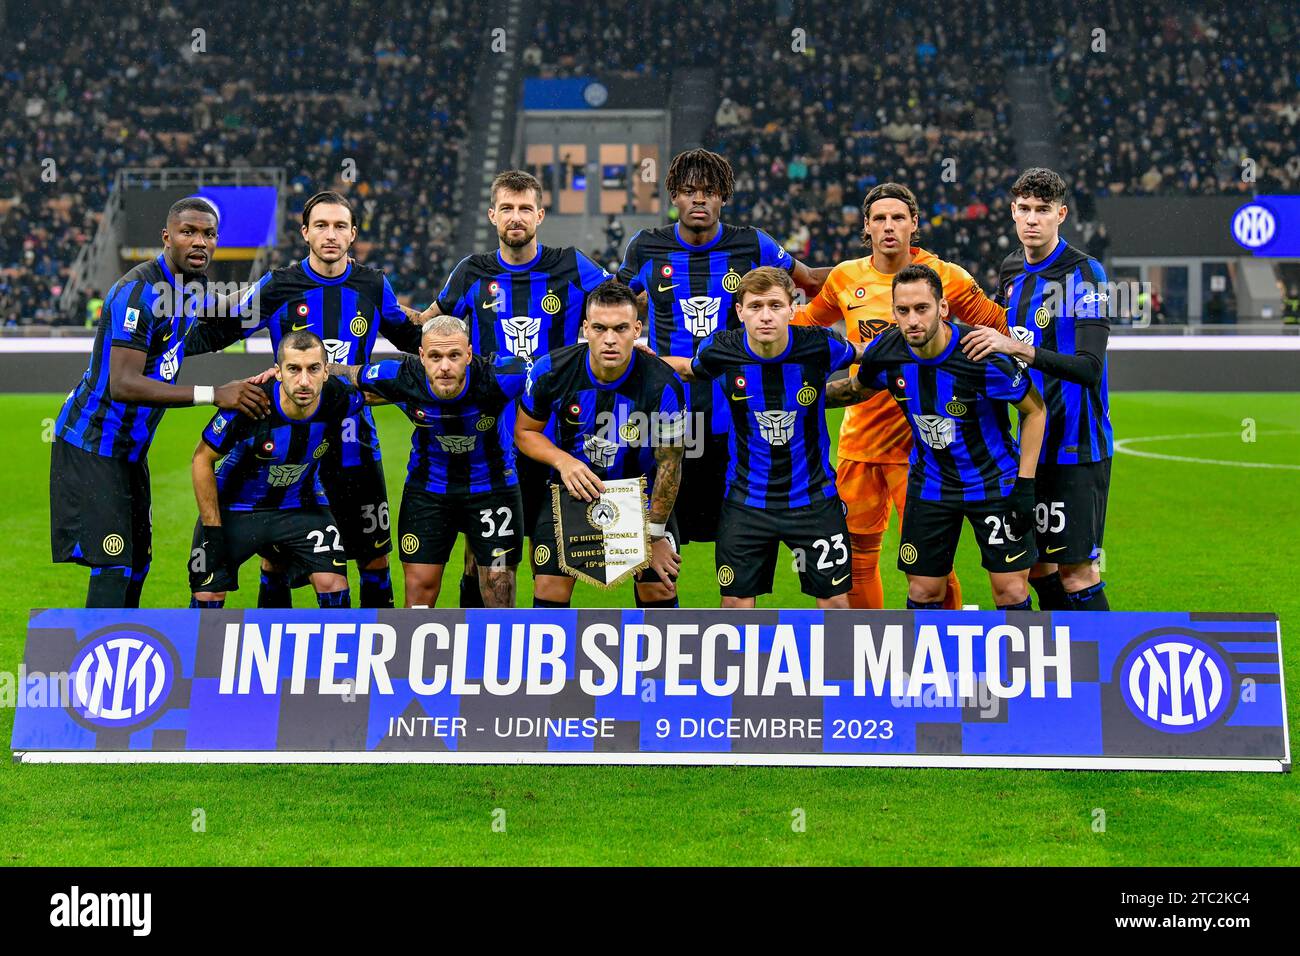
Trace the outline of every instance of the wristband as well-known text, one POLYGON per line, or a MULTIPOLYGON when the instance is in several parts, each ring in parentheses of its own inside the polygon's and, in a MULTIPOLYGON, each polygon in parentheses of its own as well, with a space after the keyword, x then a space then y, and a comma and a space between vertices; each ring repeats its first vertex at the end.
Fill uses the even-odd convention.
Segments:
POLYGON ((659 539, 666 536, 666 522, 662 523, 657 523, 649 522, 647 526, 649 535, 652 539, 659 539))
POLYGON ((192 404, 196 406, 201 405, 210 405, 214 404, 215 396, 215 388, 212 386, 193 386, 193 399, 192 404))

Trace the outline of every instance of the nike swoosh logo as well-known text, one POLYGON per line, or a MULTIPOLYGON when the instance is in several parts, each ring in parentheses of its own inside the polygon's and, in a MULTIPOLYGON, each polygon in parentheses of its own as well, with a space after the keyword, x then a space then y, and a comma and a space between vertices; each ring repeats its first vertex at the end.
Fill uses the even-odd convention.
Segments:
POLYGON ((657 292, 662 293, 668 291, 677 287, 678 283, 674 283, 669 285, 665 286, 661 284, 657 288, 657 292))
POLYGON ((866 307, 866 304, 856 304, 854 305, 849 305, 845 308, 850 311, 861 308, 866 307))
POLYGON ((1009 556, 1004 559, 1006 563, 1010 563, 1022 557, 1027 554, 1027 549, 1015 555, 1009 556))
POLYGON ((308 324, 301 324, 303 325, 294 324, 291 328, 292 331, 300 331, 308 329, 308 324))
POLYGON ((1061 547, 1051 548, 1050 547, 1046 549, 1046 554, 1052 554, 1066 549, 1066 546, 1059 546, 1061 547))
POLYGON ((908 397, 895 397, 896 402, 905 402, 911 399, 908 397))
POLYGON ((503 557, 509 554, 512 549, 495 548, 492 552, 492 557, 503 557))
POLYGON ((382 547, 388 542, 384 539, 380 539, 375 541, 373 546, 377 549, 382 547))
POLYGON ((490 300, 483 303, 481 308, 489 310, 499 310, 501 306, 501 302, 497 300, 490 300))
POLYGON ((171 338, 174 330, 169 328, 162 338, 162 341, 166 342, 171 338))
POLYGON ((831 583, 833 587, 841 583, 848 579, 849 575, 847 574, 839 578, 833 579, 831 583))
POLYGON ((339 561, 336 559, 332 559, 333 566, 346 567, 346 561, 339 561))
POLYGON ((744 401, 749 399, 751 397, 748 395, 734 395, 734 394, 730 396, 731 400, 736 401, 744 401))

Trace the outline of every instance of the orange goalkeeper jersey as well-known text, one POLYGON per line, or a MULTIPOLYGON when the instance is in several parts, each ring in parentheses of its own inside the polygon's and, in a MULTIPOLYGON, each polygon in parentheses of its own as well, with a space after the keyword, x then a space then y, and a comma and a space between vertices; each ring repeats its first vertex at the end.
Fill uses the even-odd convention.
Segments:
MULTIPOLYGON (((821 290, 808 304, 797 309, 793 324, 829 326, 844 318, 849 340, 864 343, 896 323, 892 311, 892 275, 876 271, 869 256, 840 263, 832 270, 821 290)), ((883 391, 864 402, 847 408, 843 419, 838 448, 839 458, 864 462, 886 464, 907 463, 913 438, 907 420, 889 393, 883 391)), ((933 268, 941 279, 952 317, 972 325, 987 325, 1007 334, 1006 311, 988 298, 973 277, 964 268, 917 247, 911 247, 912 262, 933 268)))

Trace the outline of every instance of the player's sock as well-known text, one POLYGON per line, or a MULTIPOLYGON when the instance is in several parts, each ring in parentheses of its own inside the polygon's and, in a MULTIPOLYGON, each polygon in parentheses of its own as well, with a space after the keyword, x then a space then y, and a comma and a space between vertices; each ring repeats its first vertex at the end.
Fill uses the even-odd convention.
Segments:
POLYGON ((130 579, 128 585, 126 597, 126 607, 133 608, 139 608, 144 581, 150 569, 150 564, 146 563, 142 568, 133 568, 130 573, 130 579))
POLYGON ((947 578, 947 589, 943 605, 943 609, 956 610, 962 609, 962 595, 960 583, 954 570, 950 572, 947 578))
POLYGON ((361 608, 392 608, 394 604, 391 578, 389 568, 385 567, 374 570, 360 569, 361 586, 360 590, 361 608))
POLYGON ((535 597, 533 597, 533 608, 570 608, 570 602, 555 602, 535 597))
POLYGON ((1022 602, 1016 604, 1002 605, 997 605, 997 609, 1001 611, 1033 610, 1031 599, 1027 596, 1022 602))
POLYGON ((224 600, 205 601, 201 601, 196 598, 192 597, 189 606, 192 609, 219 609, 224 607, 224 600))
POLYGON ((634 590, 635 604, 637 608, 680 608, 679 598, 675 597, 661 601, 644 601, 634 590))
POLYGON ((463 609, 472 608, 483 608, 484 604, 477 570, 467 574, 462 574, 459 587, 459 607, 463 609))
POLYGON ((92 567, 87 593, 86 608, 124 608, 129 606, 127 602, 130 583, 131 568, 125 566, 107 566, 103 567, 92 567))
POLYGON ((930 610, 943 609, 943 602, 916 602, 909 597, 906 603, 907 609, 924 610, 930 610))
POLYGON ((883 609, 883 586, 879 567, 882 533, 850 533, 852 586, 848 595, 850 607, 854 609, 883 609))
POLYGON ((322 608, 351 608, 350 588, 346 588, 335 592, 317 592, 318 607, 322 608))
POLYGON ((1110 611, 1110 606, 1104 592, 1105 582, 1100 580, 1098 583, 1080 591, 1068 593, 1070 610, 1081 611, 1110 611))
POLYGON ((1047 575, 1029 578, 1029 582, 1037 595, 1040 611, 1071 610, 1071 602, 1061 580, 1059 572, 1054 572, 1047 575))
POLYGON ((289 583, 289 577, 287 573, 274 571, 261 571, 257 608, 292 608, 292 595, 289 583))

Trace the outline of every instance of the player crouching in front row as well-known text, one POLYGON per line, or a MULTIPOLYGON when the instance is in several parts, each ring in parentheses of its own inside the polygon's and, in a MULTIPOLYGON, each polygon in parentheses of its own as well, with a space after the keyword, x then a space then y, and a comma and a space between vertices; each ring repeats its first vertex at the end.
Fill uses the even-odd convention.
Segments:
POLYGON ((1034 482, 1046 420, 1045 404, 1025 373, 1002 355, 980 363, 967 357, 958 344, 971 327, 948 321, 948 305, 939 276, 927 266, 914 264, 894 275, 891 298, 897 326, 878 335, 865 349, 856 377, 831 384, 831 403, 857 400, 887 388, 907 417, 914 433, 898 563, 909 582, 908 608, 941 609, 964 516, 974 529, 999 610, 1030 610, 1028 574, 1037 557, 1033 538, 1034 482), (1022 413, 1019 442, 1010 433, 1008 402, 1022 413))
POLYGON ((319 462, 332 443, 341 442, 341 422, 363 408, 363 396, 343 381, 330 379, 323 340, 308 330, 286 334, 280 341, 274 379, 260 386, 270 399, 270 415, 257 421, 234 411, 220 411, 207 425, 192 460, 192 479, 199 510, 189 566, 192 608, 222 607, 227 592, 238 589, 238 567, 255 554, 268 559, 276 571, 287 572, 293 581, 309 577, 321 607, 350 607, 344 552, 338 529, 319 486, 319 462))

